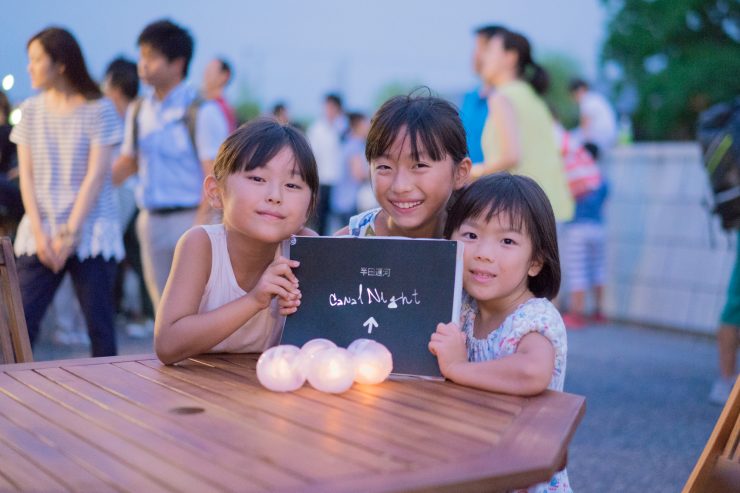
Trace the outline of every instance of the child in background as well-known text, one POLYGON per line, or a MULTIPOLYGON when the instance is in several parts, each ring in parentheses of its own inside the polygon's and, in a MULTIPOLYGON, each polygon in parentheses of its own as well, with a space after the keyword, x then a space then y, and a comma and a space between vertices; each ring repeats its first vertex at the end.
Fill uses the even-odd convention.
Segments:
MULTIPOLYGON (((599 324, 606 320, 601 310, 606 272, 606 229, 604 225, 603 209, 608 193, 608 187, 603 173, 599 173, 598 182, 595 187, 580 194, 574 194, 576 209, 572 220, 564 224, 563 232, 563 264, 565 268, 566 284, 568 291, 568 311, 562 315, 568 329, 583 329, 588 321, 586 315, 586 296, 590 290, 593 295, 593 313, 590 320, 599 324)), ((590 159, 595 168, 598 157, 598 148, 590 143, 580 147, 576 142, 570 146, 578 148, 583 154, 583 159, 590 159)), ((568 132, 563 134, 563 153, 567 163, 569 158, 567 152, 568 132)))
POLYGON ((361 113, 352 112, 347 115, 349 123, 349 131, 342 145, 342 168, 338 182, 331 190, 331 209, 339 219, 341 224, 346 224, 350 218, 358 212, 358 203, 361 186, 369 179, 368 164, 365 158, 365 145, 369 128, 369 119, 361 113))
POLYGON ((351 218, 348 226, 338 231, 336 235, 371 236, 401 236, 413 238, 440 238, 443 232, 448 202, 453 193, 465 184, 472 164, 467 155, 465 132, 457 110, 449 103, 435 96, 396 96, 385 102, 373 117, 367 139, 365 154, 370 167, 371 184, 380 207, 359 214, 351 218))
POLYGON ((213 174, 205 178, 204 189, 211 206, 223 212, 223 224, 196 226, 185 233, 178 242, 172 268, 156 318, 154 343, 157 356, 167 365, 204 352, 260 352, 274 344, 277 336, 277 306, 272 302, 275 297, 293 301, 300 297, 297 280, 292 271, 299 263, 279 256, 278 249, 281 241, 295 234, 312 234, 303 227, 316 204, 318 189, 318 174, 315 159, 307 142, 299 131, 270 119, 259 119, 239 128, 224 141, 216 157, 213 174))
MULTIPOLYGON (((445 237, 464 242, 463 302, 460 323, 440 323, 429 344, 429 350, 436 355, 442 374, 456 383, 486 390, 523 396, 537 395, 547 389, 562 391, 565 377, 567 346, 565 327, 558 311, 550 301, 558 294, 560 276, 555 219, 550 203, 541 187, 532 178, 504 173, 497 173, 480 178, 464 190, 451 209, 445 229, 445 237)), ((530 487, 529 492, 571 492, 567 474, 565 470, 557 473, 550 482, 530 487)))

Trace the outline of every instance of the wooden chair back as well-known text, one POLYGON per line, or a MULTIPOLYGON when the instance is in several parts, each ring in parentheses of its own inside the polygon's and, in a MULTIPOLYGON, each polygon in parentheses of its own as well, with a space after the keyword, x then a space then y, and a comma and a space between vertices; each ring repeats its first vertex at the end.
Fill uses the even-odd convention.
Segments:
POLYGON ((740 376, 739 376, 727 401, 703 452, 683 489, 683 493, 720 493, 740 492, 740 376))
POLYGON ((33 361, 32 352, 25 319, 14 255, 11 240, 7 237, 0 237, 0 364, 24 363, 33 361))

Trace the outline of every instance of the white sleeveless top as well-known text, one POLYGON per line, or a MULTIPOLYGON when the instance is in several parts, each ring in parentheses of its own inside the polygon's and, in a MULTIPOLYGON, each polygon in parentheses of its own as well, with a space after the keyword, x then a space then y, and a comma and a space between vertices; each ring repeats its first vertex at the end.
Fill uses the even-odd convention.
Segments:
MULTIPOLYGON (((197 313, 204 313, 209 312, 247 294, 238 284, 230 260, 226 240, 226 234, 223 224, 200 225, 207 233, 211 242, 212 262, 210 275, 197 313)), ((226 352, 233 353, 240 353, 261 352, 276 344, 279 340, 281 327, 277 303, 274 298, 269 308, 259 312, 228 337, 212 348, 207 352, 214 353, 226 352)))

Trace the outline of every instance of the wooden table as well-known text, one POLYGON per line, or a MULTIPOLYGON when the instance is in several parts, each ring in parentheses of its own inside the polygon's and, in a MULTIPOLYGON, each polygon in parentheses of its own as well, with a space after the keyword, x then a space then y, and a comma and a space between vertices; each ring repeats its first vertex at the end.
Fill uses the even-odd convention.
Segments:
POLYGON ((0 366, 0 491, 131 491, 135 492, 242 491, 388 492, 393 491, 487 491, 524 486, 549 479, 565 462, 567 446, 585 410, 584 397, 550 391, 533 398, 519 398, 470 389, 447 382, 392 380, 376 386, 356 385, 343 395, 326 395, 306 386, 292 394, 273 393, 261 387, 255 375, 256 355, 211 355, 194 358, 176 366, 164 366, 153 355, 71 360, 0 366))

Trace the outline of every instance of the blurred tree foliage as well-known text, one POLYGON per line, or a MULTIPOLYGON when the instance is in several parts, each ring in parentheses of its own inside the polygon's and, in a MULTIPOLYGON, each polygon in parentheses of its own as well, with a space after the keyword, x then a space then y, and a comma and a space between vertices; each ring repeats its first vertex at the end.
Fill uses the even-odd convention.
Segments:
POLYGON ((558 119, 565 128, 572 128, 578 125, 578 107, 570 96, 568 87, 571 80, 576 77, 580 77, 581 71, 579 63, 568 55, 560 53, 550 53, 540 57, 539 62, 548 73, 550 80, 550 85, 548 90, 544 96, 548 105, 555 113, 558 119))
POLYGON ((259 99, 250 85, 244 81, 240 81, 239 92, 234 108, 238 123, 241 124, 258 117, 261 113, 261 107, 259 99))
POLYGON ((386 101, 392 97, 400 95, 406 95, 417 90, 424 91, 422 84, 417 82, 395 80, 382 85, 377 92, 374 101, 374 107, 373 112, 381 106, 386 101))
POLYGON ((645 140, 693 139, 697 114, 712 104, 740 95, 740 0, 602 0, 608 11, 607 37, 602 49, 601 62, 608 78, 612 80, 617 94, 629 88, 636 89, 639 101, 633 115, 633 122, 636 138, 645 140))

